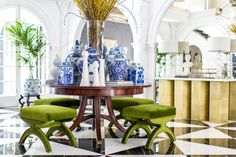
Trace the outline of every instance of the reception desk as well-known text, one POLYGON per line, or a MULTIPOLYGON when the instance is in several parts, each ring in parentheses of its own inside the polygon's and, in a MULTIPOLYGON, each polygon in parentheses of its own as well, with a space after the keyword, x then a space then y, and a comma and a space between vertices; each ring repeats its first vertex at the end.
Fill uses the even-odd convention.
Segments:
POLYGON ((228 79, 209 79, 187 78, 156 78, 159 82, 159 104, 172 106, 176 106, 176 119, 186 119, 206 121, 217 122, 226 122, 229 120, 236 120, 236 80, 228 79))

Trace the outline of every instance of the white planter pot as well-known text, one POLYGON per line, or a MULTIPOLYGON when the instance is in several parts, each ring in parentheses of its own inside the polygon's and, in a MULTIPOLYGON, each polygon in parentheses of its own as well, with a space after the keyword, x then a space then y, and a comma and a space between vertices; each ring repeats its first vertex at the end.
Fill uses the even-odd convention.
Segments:
POLYGON ((41 85, 41 83, 39 79, 26 79, 24 86, 24 95, 38 95, 40 91, 41 85))

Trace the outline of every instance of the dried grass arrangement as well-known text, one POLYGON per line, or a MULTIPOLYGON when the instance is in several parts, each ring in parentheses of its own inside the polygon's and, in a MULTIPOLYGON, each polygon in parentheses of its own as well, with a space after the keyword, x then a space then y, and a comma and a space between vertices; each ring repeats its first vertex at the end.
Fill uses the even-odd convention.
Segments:
POLYGON ((236 24, 231 24, 229 27, 231 32, 236 33, 236 24))
MULTIPOLYGON (((100 56, 102 56, 102 38, 104 30, 104 21, 106 21, 111 15, 114 10, 119 6, 129 12, 131 16, 134 20, 136 24, 136 29, 137 27, 137 23, 131 11, 122 4, 127 0, 73 0, 73 1, 79 9, 80 11, 80 15, 77 15, 69 12, 65 17, 69 14, 72 14, 87 20, 87 36, 88 44, 92 44, 92 47, 96 48, 100 56)), ((147 1, 145 0, 141 0, 145 2, 147 1)), ((65 18, 64 21, 65 23, 65 18)))
POLYGON ((119 1, 120 0, 73 0, 76 5, 77 5, 80 10, 80 15, 84 18, 88 20, 97 20, 104 21, 108 18, 110 14, 113 10, 115 6, 119 1))

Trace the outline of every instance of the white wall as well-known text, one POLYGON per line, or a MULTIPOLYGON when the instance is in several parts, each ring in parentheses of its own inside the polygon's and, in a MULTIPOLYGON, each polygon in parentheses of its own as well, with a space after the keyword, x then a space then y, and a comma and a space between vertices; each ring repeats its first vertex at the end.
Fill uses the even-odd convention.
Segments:
POLYGON ((203 10, 207 7, 207 0, 185 0, 185 4, 186 8, 192 12, 198 11, 202 11, 203 10))

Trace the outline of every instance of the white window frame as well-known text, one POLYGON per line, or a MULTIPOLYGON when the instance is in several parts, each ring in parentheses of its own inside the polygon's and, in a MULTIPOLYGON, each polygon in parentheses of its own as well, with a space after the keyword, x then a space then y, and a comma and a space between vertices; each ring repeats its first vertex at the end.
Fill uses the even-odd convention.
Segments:
MULTIPOLYGON (((19 104, 18 101, 20 94, 22 94, 23 91, 21 91, 22 89, 22 79, 21 74, 22 76, 21 67, 17 66, 16 67, 16 88, 15 95, 11 96, 4 95, 0 95, 0 107, 4 107, 15 106, 19 104)), ((49 61, 48 57, 49 58, 48 53, 50 48, 49 46, 45 49, 47 49, 43 58, 42 67, 44 70, 42 71, 41 69, 41 74, 40 72, 39 76, 43 77, 42 80, 43 82, 47 78, 48 72, 48 68, 44 68, 47 67, 48 67, 49 61)), ((40 19, 38 15, 32 12, 32 11, 17 4, 14 5, 9 5, 3 8, 0 8, 2 10, 9 8, 15 8, 16 10, 16 20, 19 21, 20 21, 20 15, 21 9, 25 9, 33 14, 40 19)), ((42 92, 45 93, 48 91, 45 87, 43 89, 42 87, 42 92)))

